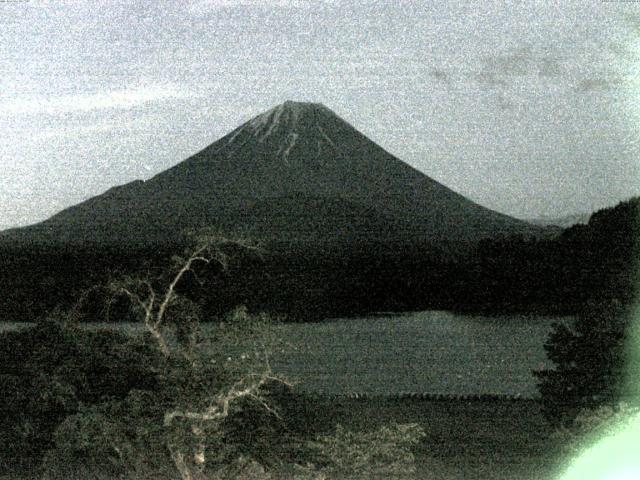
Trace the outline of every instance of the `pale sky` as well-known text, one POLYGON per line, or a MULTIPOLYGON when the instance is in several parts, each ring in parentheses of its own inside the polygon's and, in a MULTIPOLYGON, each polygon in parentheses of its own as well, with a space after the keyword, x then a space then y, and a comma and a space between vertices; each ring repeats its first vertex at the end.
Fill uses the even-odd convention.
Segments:
POLYGON ((591 211, 640 193, 640 2, 571 0, 539 1, 438 1, 174 0, 0 0, 0 228, 34 223, 117 184, 146 179, 190 156, 248 119, 288 99, 323 103, 387 150, 433 178, 482 205, 518 217, 555 216, 591 211))

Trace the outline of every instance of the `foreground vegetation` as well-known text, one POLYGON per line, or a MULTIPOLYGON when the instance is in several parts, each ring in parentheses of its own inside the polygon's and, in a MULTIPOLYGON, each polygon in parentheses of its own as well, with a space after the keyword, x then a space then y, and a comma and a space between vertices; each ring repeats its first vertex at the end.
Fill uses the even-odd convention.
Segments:
MULTIPOLYGON (((436 478, 535 479, 551 477, 570 450, 608 422, 619 422, 630 412, 637 412, 637 394, 630 405, 619 403, 625 391, 622 379, 629 366, 624 350, 632 340, 634 312, 628 291, 606 288, 592 302, 584 304, 572 326, 558 325, 545 346, 556 367, 538 372, 542 401, 430 401, 405 399, 329 400, 301 394, 287 379, 272 372, 269 356, 282 343, 268 315, 251 313, 244 307, 216 315, 210 308, 217 291, 208 280, 228 270, 228 242, 208 237, 181 256, 172 256, 168 269, 153 264, 116 275, 82 294, 76 303, 52 310, 30 327, 0 333, 0 387, 2 395, 0 426, 0 473, 11 478, 106 478, 207 480, 218 479, 436 478), (138 319, 143 331, 130 334, 113 329, 83 329, 80 320, 101 320, 104 313, 117 321, 138 319), (200 329, 201 319, 213 320, 212 328, 200 329)), ((593 228, 616 226, 606 215, 595 218, 593 228)), ((628 286, 630 268, 613 265, 628 286)), ((637 205, 629 203, 620 207, 629 220, 637 205)), ((627 240, 620 251, 635 252, 635 244, 627 240)), ((231 241, 231 246, 251 251, 253 247, 231 241)), ((606 244, 597 235, 588 245, 606 244)))
MULTIPOLYGON (((209 465, 200 478, 310 478, 533 479, 549 478, 556 468, 553 429, 544 421, 536 401, 428 401, 416 399, 340 399, 303 395, 282 384, 270 384, 260 396, 278 416, 251 400, 237 405, 235 411, 210 434, 206 447, 209 465)), ((32 358, 18 357, 41 372, 23 370, 27 386, 12 390, 32 396, 31 401, 4 396, 10 414, 3 417, 1 437, 5 478, 179 478, 164 442, 167 433, 162 420, 168 397, 157 396, 159 385, 149 381, 176 382, 156 376, 144 361, 149 361, 147 354, 162 359, 135 339, 105 331, 94 332, 48 324, 35 327, 39 333, 22 330, 22 339, 33 339, 32 358), (58 354, 43 346, 45 337, 59 345, 58 354), (101 355, 111 350, 118 353, 111 362, 101 355), (100 391, 120 392, 119 396, 105 397, 100 391), (92 384, 92 391, 82 390, 92 384)))
POLYGON ((506 401, 502 400, 480 401, 476 400, 466 401, 453 400, 439 401, 379 398, 362 400, 342 400, 333 405, 336 421, 344 423, 354 429, 374 429, 377 425, 396 421, 420 423, 427 434, 416 450, 416 479, 437 479, 540 480, 552 478, 562 459, 558 456, 557 441, 563 440, 553 436, 554 429, 548 424, 540 413, 539 404, 534 400, 506 401))
POLYGON ((330 422, 316 422, 307 402, 297 395, 288 381, 272 372, 269 355, 281 340, 272 332, 270 319, 264 315, 249 315, 245 308, 237 308, 204 332, 200 327, 201 306, 179 293, 181 282, 190 275, 200 282, 199 268, 215 264, 225 269, 228 258, 219 246, 224 240, 207 238, 181 256, 174 256, 172 268, 143 277, 122 275, 106 286, 114 300, 122 296, 130 302, 132 315, 139 317, 143 333, 131 335, 110 329, 92 330, 82 328, 78 322, 86 295, 69 311, 56 310, 33 327, 0 333, 0 377, 3 415, 0 437, 1 467, 8 472, 44 479, 69 478, 180 478, 184 480, 250 478, 317 478, 355 476, 364 478, 405 476, 415 473, 413 449, 425 434, 419 424, 388 424, 370 432, 352 432, 330 422))

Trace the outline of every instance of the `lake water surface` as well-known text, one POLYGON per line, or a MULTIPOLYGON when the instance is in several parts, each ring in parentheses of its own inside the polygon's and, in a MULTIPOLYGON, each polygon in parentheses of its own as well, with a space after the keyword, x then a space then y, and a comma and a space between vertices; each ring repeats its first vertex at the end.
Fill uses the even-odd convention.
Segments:
POLYGON ((530 370, 550 365, 543 347, 553 322, 569 321, 568 317, 514 316, 488 317, 437 311, 428 311, 397 315, 333 321, 310 324, 289 324, 285 326, 287 340, 300 349, 280 356, 274 363, 275 368, 300 382, 300 386, 311 391, 330 393, 346 393, 391 394, 403 392, 457 394, 472 394, 489 393, 527 396, 537 396, 536 381, 530 370))
MULTIPOLYGON (((536 381, 530 370, 550 365, 543 347, 553 322, 569 321, 568 317, 540 316, 503 316, 493 317, 458 314, 440 311, 427 311, 393 315, 378 315, 366 318, 336 319, 319 323, 281 325, 282 335, 289 347, 284 353, 278 353, 272 360, 273 369, 286 376, 307 391, 331 394, 354 393, 379 394, 397 394, 402 392, 467 395, 486 393, 528 396, 537 396, 536 381)), ((0 324, 0 329, 17 328, 15 324, 0 324)), ((139 325, 119 325, 123 328, 135 330, 139 325)))

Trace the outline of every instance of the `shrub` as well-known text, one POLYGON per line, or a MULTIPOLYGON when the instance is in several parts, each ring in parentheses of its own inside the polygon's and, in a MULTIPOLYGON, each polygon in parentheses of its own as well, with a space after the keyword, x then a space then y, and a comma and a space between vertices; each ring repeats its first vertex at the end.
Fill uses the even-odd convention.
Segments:
POLYGON ((65 418, 54 431, 52 448, 46 453, 40 469, 45 478, 63 478, 70 475, 79 478, 96 475, 105 475, 109 478, 174 478, 175 472, 165 445, 165 436, 167 432, 163 429, 162 422, 164 407, 154 392, 138 390, 131 390, 125 399, 109 401, 83 408, 76 413, 65 418))
POLYGON ((320 472, 330 478, 401 478, 415 474, 415 460, 412 450, 426 434, 418 424, 393 424, 388 426, 384 426, 373 432, 351 432, 338 425, 334 433, 329 435, 319 435, 315 441, 307 443, 311 456, 320 472))
POLYGON ((159 388, 163 359, 142 339, 134 339, 118 331, 84 329, 62 321, 46 320, 28 328, 0 333, 0 386, 2 390, 2 417, 0 421, 0 449, 7 457, 4 467, 10 470, 33 468, 42 459, 44 452, 54 446, 54 433, 66 417, 79 414, 82 408, 113 400, 122 400, 134 389, 153 391, 159 388))
POLYGON ((555 364, 554 368, 533 372, 539 380, 538 387, 541 397, 543 414, 553 425, 569 425, 582 409, 593 409, 603 405, 613 405, 621 398, 625 369, 625 343, 627 341, 630 312, 618 302, 587 306, 571 325, 556 324, 545 345, 548 357, 555 364))

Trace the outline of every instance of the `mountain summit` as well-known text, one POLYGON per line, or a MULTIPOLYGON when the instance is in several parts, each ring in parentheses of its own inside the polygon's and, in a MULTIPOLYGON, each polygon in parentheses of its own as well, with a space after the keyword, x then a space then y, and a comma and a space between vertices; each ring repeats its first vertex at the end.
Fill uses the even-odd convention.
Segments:
POLYGON ((268 240, 335 240, 366 239, 377 240, 439 240, 477 239, 513 233, 536 233, 538 229, 526 223, 485 208, 456 193, 398 159, 370 140, 322 104, 287 101, 253 118, 198 153, 147 181, 137 181, 117 187, 59 213, 39 224, 3 234, 73 242, 91 241, 108 242, 153 241, 168 240, 184 229, 208 227, 268 240))

